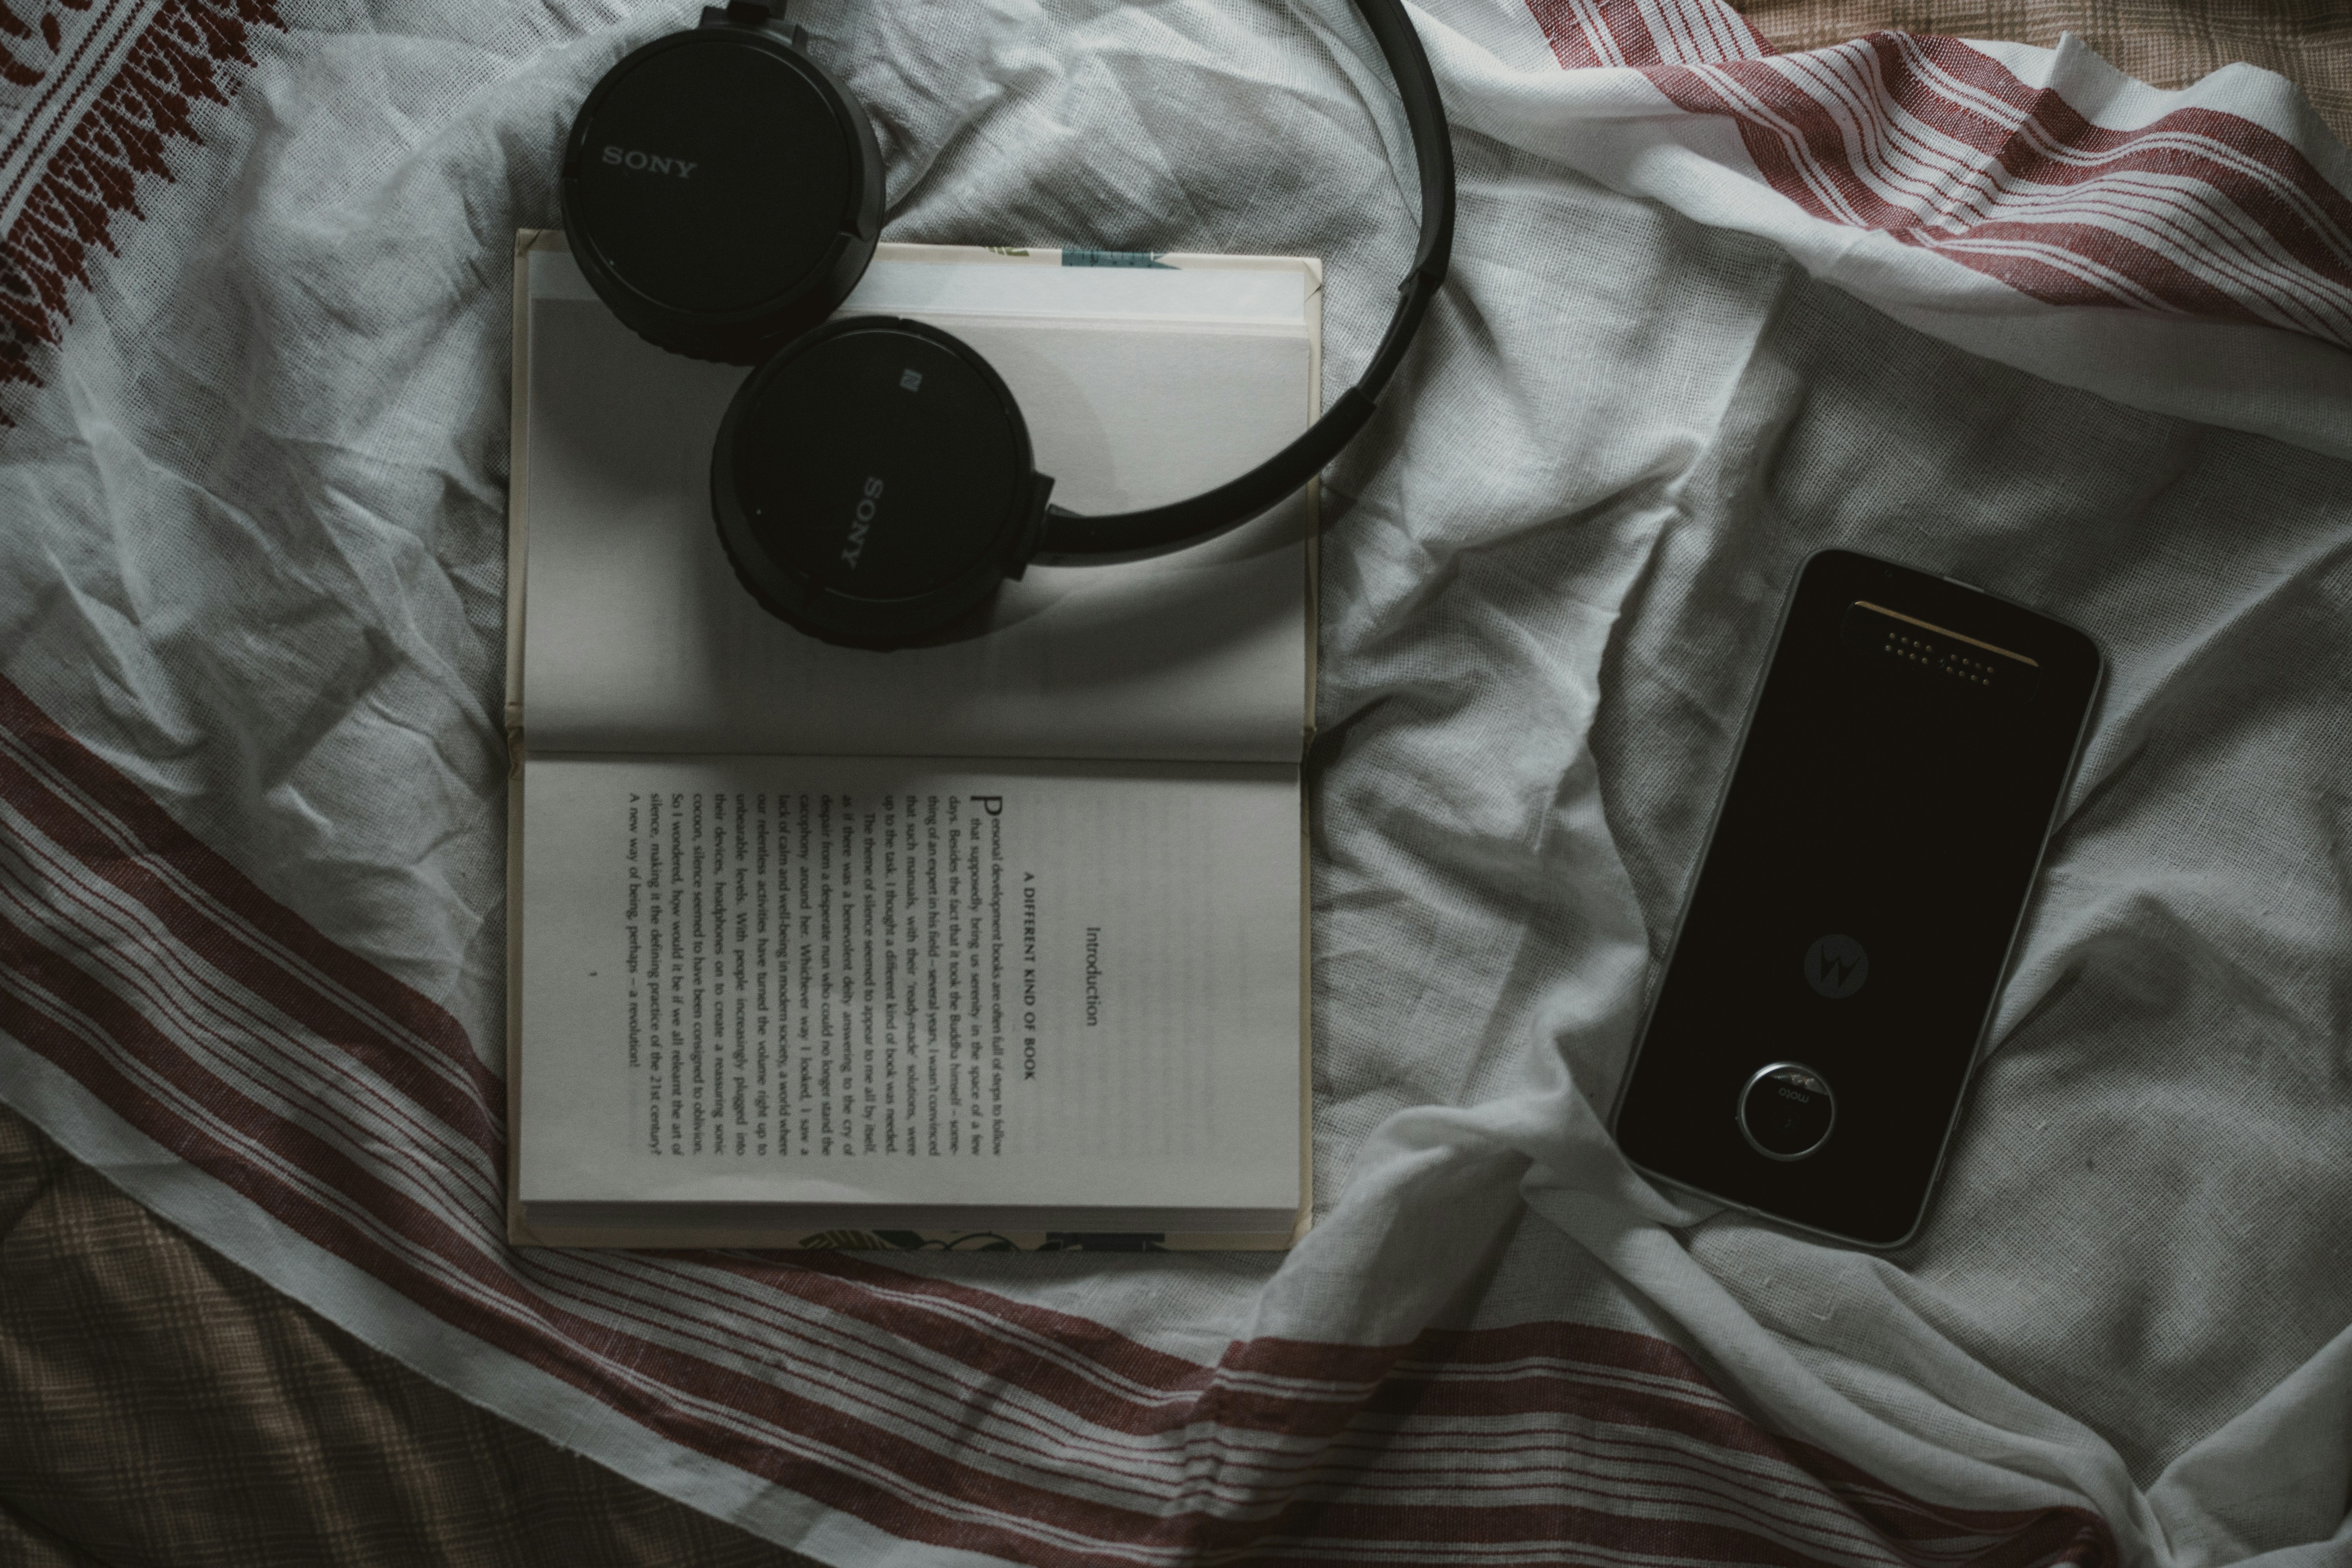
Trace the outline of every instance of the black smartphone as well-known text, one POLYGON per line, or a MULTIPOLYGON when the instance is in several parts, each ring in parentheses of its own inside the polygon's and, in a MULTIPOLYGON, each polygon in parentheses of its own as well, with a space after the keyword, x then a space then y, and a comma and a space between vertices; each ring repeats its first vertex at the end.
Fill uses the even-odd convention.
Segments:
POLYGON ((1903 1245, 1918 1230, 2104 675, 2100 652, 2083 632, 1961 584, 1847 551, 1811 556, 1793 588, 1612 1120, 1627 1158, 1652 1176, 1826 1237, 1876 1248, 1903 1245))

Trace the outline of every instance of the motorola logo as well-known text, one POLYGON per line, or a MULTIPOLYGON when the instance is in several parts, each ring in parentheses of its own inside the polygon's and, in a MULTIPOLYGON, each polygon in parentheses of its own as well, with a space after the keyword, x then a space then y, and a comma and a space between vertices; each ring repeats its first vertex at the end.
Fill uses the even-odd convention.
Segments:
POLYGON ((1807 951, 1803 964, 1806 981, 1816 993, 1829 999, 1847 998, 1860 990, 1868 977, 1869 959, 1862 945, 1850 937, 1832 933, 1818 939, 1807 951))
POLYGON ((614 145, 607 145, 602 149, 602 160, 605 164, 623 167, 634 171, 649 172, 683 180, 689 177, 699 163, 647 153, 642 151, 625 150, 614 145))

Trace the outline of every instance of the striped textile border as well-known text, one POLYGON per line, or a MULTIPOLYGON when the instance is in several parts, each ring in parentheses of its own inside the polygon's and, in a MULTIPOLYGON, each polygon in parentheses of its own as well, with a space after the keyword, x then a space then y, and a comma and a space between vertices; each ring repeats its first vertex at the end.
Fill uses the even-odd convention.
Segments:
POLYGON ((1877 231, 1949 258, 2049 304, 2102 306, 2281 328, 2352 348, 2352 204, 2290 142, 2243 117, 2202 108, 2179 108, 2132 131, 2095 126, 2053 90, 2030 87, 1992 58, 1955 39, 1883 32, 1835 47, 1780 57, 1722 0, 1526 0, 1561 66, 1638 68, 1679 109, 1733 119, 1764 183, 1818 220, 1877 231))
POLYGON ((1560 1321, 1439 1333, 1384 1347, 1257 1338, 1205 1364, 1152 1349, 1103 1324, 851 1256, 517 1251, 501 1236, 501 1093, 449 1015, 306 924, 180 827, 134 785, 0 679, 0 1026, 143 1133, 443 1322, 572 1384, 646 1430, 908 1539, 1058 1568, 1261 1561, 1305 1564, 1744 1563, 2000 1567, 2115 1562, 2113 1538, 2096 1515, 2071 1506, 1987 1512, 1931 1505, 1748 1419, 1675 1346, 1648 1336, 1560 1321))

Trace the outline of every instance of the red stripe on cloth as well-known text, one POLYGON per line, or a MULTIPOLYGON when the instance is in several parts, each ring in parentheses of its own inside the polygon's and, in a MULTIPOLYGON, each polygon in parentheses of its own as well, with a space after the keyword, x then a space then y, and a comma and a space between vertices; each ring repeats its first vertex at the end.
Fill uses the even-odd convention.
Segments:
POLYGON ((1434 1335, 1415 1346, 1362 1346, 1269 1338, 1239 1342, 1213 1368, 1144 1348, 1090 1320, 1021 1303, 942 1279, 917 1278, 849 1254, 816 1254, 785 1270, 768 1263, 730 1258, 723 1266, 752 1288, 782 1288, 939 1356, 1018 1384, 1029 1394, 1108 1430, 1140 1436, 1175 1432, 1199 1418, 1196 1402, 1214 1388, 1219 1423, 1231 1429, 1320 1435, 1402 1402, 1431 1415, 1492 1415, 1570 1409, 1544 1400, 1573 1397, 1577 1412, 1639 1424, 1658 1421, 1731 1450, 1747 1447, 1757 1429, 1731 1415, 1700 1369, 1681 1352, 1654 1337, 1582 1327, 1564 1344, 1559 1324, 1488 1331, 1474 1342, 1434 1335), (1475 1382, 1483 1365, 1565 1356, 1573 1361, 1579 1381, 1475 1382), (1629 1393, 1599 1374, 1623 1370, 1712 1397, 1712 1406, 1629 1393), (1433 1390, 1421 1368, 1401 1363, 1433 1352, 1444 1355, 1448 1385, 1433 1390))
MULTIPOLYGON (((1208 1365, 1149 1347, 1101 1323, 847 1256, 525 1254, 503 1246, 497 1193, 442 1179, 431 1150, 362 1136, 215 1065, 285 1055, 403 1131, 434 1119, 397 1053, 345 1048, 351 1013, 319 1007, 321 974, 470 1061, 456 1023, 277 906, 5 682, 0 682, 0 799, 24 826, 0 876, 0 1024, 164 1147, 460 1331, 561 1379, 648 1430, 909 1539, 1072 1568, 1247 1558, 1300 1563, 1473 1563, 1586 1552, 1624 1562, 2011 1563, 2111 1561, 2105 1524, 2077 1507, 1969 1511, 1933 1506, 1752 1423, 1680 1349, 1650 1336, 1564 1322, 1427 1333, 1402 1346, 1253 1339, 1208 1365), (194 1003, 139 1005, 120 978, 144 941, 160 970, 227 973, 291 1022, 249 1041, 206 1037, 194 1003), (123 923, 131 901, 172 918, 136 930, 123 923)), ((498 1087, 484 1075, 463 1080, 490 1121, 498 1087)))
POLYGON ((1733 15, 1714 0, 1527 0, 1563 66, 1635 65, 1673 104, 1691 113, 1731 117, 1764 183, 1816 219, 1887 233, 2053 305, 2117 307, 2221 321, 2271 325, 2352 348, 2352 205, 2293 143, 2244 117, 2202 108, 2181 108, 2132 131, 2098 127, 2053 90, 2031 87, 1989 56, 1956 39, 1886 33, 1799 56, 1775 56, 1763 43, 1732 55, 1704 25, 1711 14, 1733 15))
MULTIPOLYGON (((39 384, 33 362, 37 345, 56 342, 60 323, 68 317, 72 286, 89 287, 88 254, 93 245, 115 251, 117 217, 143 218, 135 200, 142 180, 171 177, 164 153, 172 140, 197 142, 190 110, 198 100, 225 105, 243 83, 237 68, 255 64, 247 46, 253 28, 284 26, 273 0, 164 0, 134 26, 137 35, 113 63, 89 74, 74 90, 87 99, 60 111, 68 130, 19 171, 11 193, 29 179, 30 192, 0 244, 0 383, 39 384)), ((36 69, 28 51, 13 58, 17 73, 51 79, 43 95, 27 107, 26 122, 52 109, 77 60, 53 58, 36 69)), ((85 46, 107 26, 110 5, 79 40, 85 46)), ((21 146, 11 146, 0 162, 22 155, 21 146)))
POLYGON ((1560 65, 1565 68, 1612 66, 1645 67, 1760 58, 1775 53, 1769 42, 1733 7, 1710 0, 1526 0, 1560 65))
POLYGON ((476 1054, 457 1021, 436 1005, 323 936, 184 829, 125 777, 47 718, 14 684, 0 677, 0 729, 54 773, 63 788, 0 754, 0 797, 54 839, 89 871, 137 900, 205 963, 251 989, 299 1025, 352 1053, 361 1068, 467 1137, 496 1160, 503 1153, 503 1088, 476 1054), (121 825, 121 837, 106 831, 109 819, 121 825))
POLYGON ((1885 231, 1992 274, 2054 303, 2143 304, 2217 320, 2265 321, 2340 342, 2352 332, 2352 206, 2290 143, 2244 119, 2203 109, 2177 110, 2137 131, 2117 132, 2093 126, 2053 92, 2028 88, 1992 59, 1955 41, 1881 35, 1801 58, 1745 67, 1652 74, 1661 89, 1685 109, 1733 115, 1766 182, 1817 217, 1885 231), (2056 253, 2050 260, 1996 250, 2028 246, 2056 253), (2171 256, 2147 241, 2164 232, 2173 237, 2171 256))
MULTIPOLYGON (((498 1201, 497 1149, 467 1151, 446 1139, 444 1124, 416 1108, 395 1086, 364 1072, 331 1070, 344 1058, 307 1050, 302 1036, 289 1034, 269 1008, 168 938, 159 941, 139 907, 89 874, 26 816, 29 832, 13 840, 26 877, 0 875, 0 906, 51 933, 42 951, 74 956, 121 1016, 152 1033, 152 1042, 193 1043, 206 1053, 198 1083, 230 1076, 272 1100, 279 1116, 355 1147, 388 1137, 450 1156, 446 1163, 424 1169, 433 1189, 461 1204, 469 1196, 498 1201)), ((16 783, 16 760, 0 754, 0 789, 16 783)), ((30 967, 12 978, 24 984, 35 972, 30 967)))
MULTIPOLYGON (((1327 1437, 1331 1440, 1285 1468, 1302 1480, 1330 1471, 1332 1455, 1374 1448, 1381 1452, 1381 1480, 1391 1489, 1413 1486, 1433 1473, 1459 1502, 1482 1503, 1481 1494, 1524 1489, 1530 1474, 1583 1475, 1605 1489, 1610 1477, 1559 1457, 1559 1447, 1487 1438, 1475 1445, 1416 1438, 1420 1427, 1445 1434, 1531 1412, 1571 1412, 1583 1430, 1613 1427, 1610 1449, 1641 1454, 1655 1480, 1704 1495, 1734 1523, 1770 1525, 1717 1469, 1690 1462, 1687 1443, 1643 1441, 1638 1434, 1651 1427, 1716 1443, 1720 1450, 1778 1457, 1783 1452, 1751 1424, 1734 1416, 1683 1352, 1653 1338, 1586 1326, 1545 1323, 1465 1335, 1431 1332, 1411 1345, 1340 1346, 1313 1342, 1261 1339, 1235 1348, 1212 1382, 1206 1369, 1174 1361, 1190 1398, 1172 1413, 1163 1410, 1163 1388, 1135 1398, 1139 1407, 1163 1416, 1140 1427, 1197 1427, 1212 1403, 1219 1427, 1327 1437), (1238 1362, 1302 1382, 1340 1372, 1360 1383, 1320 1387, 1286 1419, 1267 1419, 1261 1390, 1209 1399, 1238 1362), (1601 1387, 1596 1397, 1573 1380, 1610 1362, 1673 1372, 1674 1394, 1627 1398, 1621 1390, 1601 1387), (1468 1398, 1450 1402, 1413 1397, 1413 1387, 1458 1376, 1477 1381, 1468 1398), (1683 1402, 1703 1392, 1713 1421, 1690 1422, 1683 1402), (1519 1367, 1498 1399, 1489 1368, 1519 1367), (1511 1455, 1547 1455, 1546 1466, 1513 1465, 1511 1455), (1426 1462, 1433 1455, 1460 1461, 1433 1471, 1426 1462), (1433 1356, 1445 1360, 1408 1363, 1400 1359, 1433 1356), (1365 1418, 1411 1416, 1403 1423, 1365 1418), (1553 1364, 1528 1368, 1538 1356, 1553 1364)), ((1780 1479, 1782 1514, 1811 1509, 1810 1533, 1869 1554, 1879 1531, 1852 1523, 1853 1510, 1827 1489, 1792 1471, 1780 1479)), ((994 1383, 1034 1392, 1028 1367, 976 1364, 994 1383)), ((1895 1539, 1949 1541, 1956 1533, 1948 1516, 1926 1529, 1897 1528, 1895 1539)), ((1964 1549, 1991 1542, 1982 1532, 1963 1524, 1964 1549)), ((1099 1336, 1100 1326, 1082 1319, 1070 1321, 1099 1336)), ((1115 1487, 1121 1478, 1106 1474, 1092 1484, 1115 1487)))

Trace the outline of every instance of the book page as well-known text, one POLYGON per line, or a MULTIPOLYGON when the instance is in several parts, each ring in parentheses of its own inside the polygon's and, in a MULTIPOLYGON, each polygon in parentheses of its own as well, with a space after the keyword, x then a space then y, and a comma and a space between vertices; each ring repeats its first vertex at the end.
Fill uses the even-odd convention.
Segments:
MULTIPOLYGON (((716 427, 745 370, 685 359, 646 344, 610 315, 562 250, 532 249, 520 331, 527 339, 526 582, 521 696, 532 751, 871 755, 929 754, 1296 762, 1308 720, 1304 498, 1213 543, 1150 562, 1102 567, 1037 567, 1003 590, 980 633, 940 646, 881 653, 831 647, 776 621, 741 588, 718 542, 710 512, 708 469, 716 427)), ((1310 263, 1222 259, 1195 269, 1026 266, 985 254, 887 246, 848 308, 921 316, 972 343, 1014 391, 1056 503, 1079 511, 1111 511, 1181 498, 1244 472, 1304 430, 1318 406, 1312 324, 1319 303, 1310 263)))
POLYGON ((1301 1199, 1299 785, 1296 768, 1082 771, 1069 766, 775 759, 532 758, 526 763, 520 1126, 524 1204, 691 1204, 1228 1212, 1286 1232, 1301 1199))

